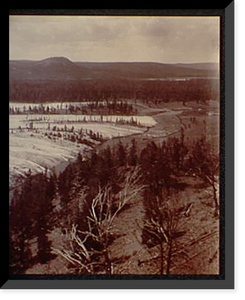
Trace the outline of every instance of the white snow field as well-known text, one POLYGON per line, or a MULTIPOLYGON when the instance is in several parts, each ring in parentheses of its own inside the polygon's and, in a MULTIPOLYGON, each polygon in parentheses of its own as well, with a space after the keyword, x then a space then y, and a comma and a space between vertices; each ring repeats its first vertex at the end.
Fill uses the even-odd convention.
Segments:
POLYGON ((104 139, 108 139, 143 133, 147 128, 155 125, 156 123, 152 117, 139 116, 135 117, 129 116, 104 116, 102 121, 100 116, 66 115, 57 115, 37 114, 33 115, 23 114, 9 115, 9 125, 10 131, 9 135, 10 173, 10 186, 14 184, 18 176, 23 175, 31 169, 34 174, 45 170, 45 168, 51 169, 60 164, 76 158, 79 152, 86 153, 93 148, 85 144, 80 144, 60 138, 48 138, 48 134, 59 131, 63 134, 70 133, 83 132, 84 139, 90 142, 91 145, 95 145, 100 142, 93 140, 89 137, 90 130, 95 134, 99 133, 104 139), (123 125, 119 124, 120 121, 132 121, 141 123, 141 126, 123 125), (56 125, 56 131, 53 130, 56 125))
POLYGON ((87 151, 91 150, 91 147, 83 144, 79 145, 68 141, 56 141, 50 140, 42 136, 43 135, 27 132, 23 132, 19 133, 9 134, 9 173, 10 187, 15 183, 16 179, 19 175, 23 175, 31 169, 32 173, 36 173, 44 171, 46 167, 49 170, 60 164, 76 158, 78 153, 79 152, 84 153, 87 151))
MULTIPOLYGON (((143 133, 146 129, 146 127, 152 127, 155 123, 154 119, 150 117, 137 117, 141 122, 141 127, 129 125, 120 125, 116 123, 116 120, 121 120, 113 116, 109 117, 102 123, 97 121, 102 117, 98 116, 91 116, 95 118, 85 117, 86 121, 83 122, 85 116, 66 115, 52 115, 48 116, 44 115, 33 115, 27 119, 27 115, 10 115, 9 120, 9 124, 10 132, 17 133, 15 132, 20 132, 21 128, 23 130, 32 128, 33 129, 47 130, 51 130, 55 127, 60 129, 64 131, 73 129, 76 131, 81 131, 79 130, 87 131, 91 130, 95 133, 99 133, 103 138, 107 139, 115 137, 131 135, 132 134, 143 133)), ((130 117, 125 116, 123 120, 130 121, 130 117)))

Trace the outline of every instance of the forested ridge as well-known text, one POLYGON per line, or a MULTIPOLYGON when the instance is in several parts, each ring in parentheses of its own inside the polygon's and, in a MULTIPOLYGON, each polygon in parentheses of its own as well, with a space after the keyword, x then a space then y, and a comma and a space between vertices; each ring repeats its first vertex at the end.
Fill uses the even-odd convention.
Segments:
MULTIPOLYGON (((143 201, 144 211, 141 240, 142 244, 149 248, 159 247, 159 259, 157 263, 158 274, 171 274, 172 267, 174 262, 188 257, 188 249, 199 240, 190 240, 183 224, 187 224, 192 203, 183 204, 180 199, 181 193, 187 186, 183 181, 183 177, 192 177, 199 178, 205 187, 210 187, 213 191, 212 203, 214 218, 219 214, 219 205, 216 194, 217 190, 216 182, 219 171, 219 161, 211 146, 204 137, 192 142, 187 143, 183 134, 180 139, 170 138, 162 143, 158 144, 151 142, 142 150, 134 139, 126 148, 120 141, 115 147, 93 152, 90 158, 85 160, 80 153, 75 162, 71 162, 64 171, 59 174, 47 171, 33 176, 30 170, 26 175, 26 180, 20 189, 16 189, 10 205, 10 274, 24 274, 28 269, 37 264, 47 264, 58 256, 62 257, 70 264, 66 273, 75 274, 121 274, 117 268, 118 261, 113 260, 112 245, 121 236, 113 228, 115 220, 134 203, 138 201, 143 201), (54 247, 51 233, 58 228, 66 237, 67 242, 58 248, 54 247), (188 243, 181 239, 187 236, 188 243)), ((128 263, 131 258, 126 256, 121 259, 120 264, 128 263)))
POLYGON ((103 101, 126 101, 143 102, 149 104, 158 104, 176 101, 181 101, 185 103, 195 101, 204 102, 211 99, 216 101, 219 96, 219 83, 217 79, 205 79, 173 80, 139 80, 119 79, 113 79, 85 80, 44 80, 40 81, 32 80, 11 80, 9 87, 9 99, 13 102, 28 102, 32 103, 69 101, 70 102, 81 102, 92 101, 96 102, 103 101))

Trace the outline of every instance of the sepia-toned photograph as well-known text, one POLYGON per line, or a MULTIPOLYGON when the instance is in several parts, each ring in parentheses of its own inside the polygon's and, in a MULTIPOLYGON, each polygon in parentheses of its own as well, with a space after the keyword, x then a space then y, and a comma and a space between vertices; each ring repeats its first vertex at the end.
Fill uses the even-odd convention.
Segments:
POLYGON ((9 275, 220 275, 221 262, 220 231, 220 107, 221 102, 220 89, 220 16, 139 16, 65 15, 9 15, 9 275))

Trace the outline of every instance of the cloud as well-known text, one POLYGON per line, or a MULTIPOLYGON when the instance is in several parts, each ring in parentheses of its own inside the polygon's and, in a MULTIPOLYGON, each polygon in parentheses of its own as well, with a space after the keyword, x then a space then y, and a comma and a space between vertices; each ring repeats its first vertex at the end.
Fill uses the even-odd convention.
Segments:
POLYGON ((102 61, 120 60, 123 61, 165 61, 169 62, 173 61, 186 62, 195 59, 202 61, 218 60, 219 34, 218 18, 204 17, 135 17, 75 16, 10 16, 10 57, 15 58, 21 58, 38 59, 62 54, 73 60, 102 61))

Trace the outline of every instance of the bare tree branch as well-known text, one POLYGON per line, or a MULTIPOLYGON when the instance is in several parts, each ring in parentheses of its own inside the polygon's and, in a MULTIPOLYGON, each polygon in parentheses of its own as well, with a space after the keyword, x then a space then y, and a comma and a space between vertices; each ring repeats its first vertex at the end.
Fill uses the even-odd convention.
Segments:
MULTIPOLYGON (((139 167, 137 167, 133 170, 128 172, 122 182, 122 189, 116 194, 112 195, 111 187, 107 186, 103 188, 99 187, 98 193, 92 200, 89 206, 88 213, 86 217, 86 222, 87 228, 84 230, 79 230, 77 225, 73 224, 70 231, 68 231, 67 238, 70 242, 69 250, 63 249, 54 249, 54 250, 72 264, 82 268, 87 272, 91 273, 95 271, 91 268, 96 265, 104 266, 106 273, 112 274, 115 269, 115 262, 114 265, 110 257, 109 242, 110 244, 111 237, 115 236, 115 232, 113 229, 113 225, 114 221, 123 208, 129 203, 135 199, 139 193, 146 187, 140 183, 141 176, 139 167), (100 245, 98 249, 90 244, 89 241, 95 242, 100 245), (97 259, 99 261, 93 261, 93 258, 97 259), (74 247, 75 245, 79 248, 74 247)), ((86 196, 84 192, 82 195, 85 201, 86 196)))

